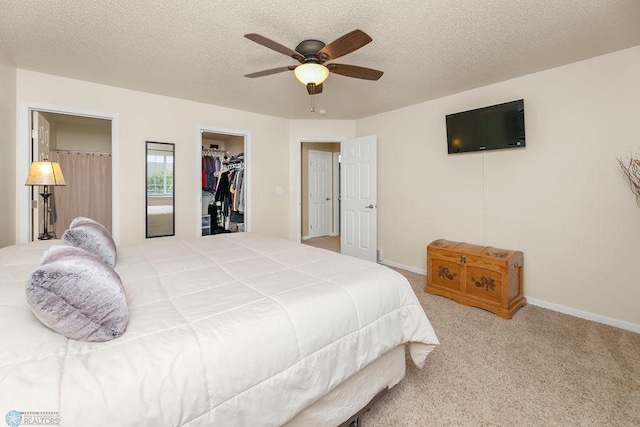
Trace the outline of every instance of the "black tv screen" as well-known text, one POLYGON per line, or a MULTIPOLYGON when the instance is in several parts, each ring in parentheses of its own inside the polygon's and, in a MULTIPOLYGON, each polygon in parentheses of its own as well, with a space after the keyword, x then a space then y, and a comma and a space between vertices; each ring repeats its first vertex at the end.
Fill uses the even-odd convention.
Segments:
POLYGON ((490 150, 498 149, 526 147, 525 134, 524 106, 523 99, 448 115, 446 117, 448 154, 490 150))

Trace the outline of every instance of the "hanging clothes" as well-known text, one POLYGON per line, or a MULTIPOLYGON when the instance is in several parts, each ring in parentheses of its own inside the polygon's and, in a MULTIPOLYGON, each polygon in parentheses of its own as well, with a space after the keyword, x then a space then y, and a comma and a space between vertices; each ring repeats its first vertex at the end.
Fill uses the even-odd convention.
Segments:
POLYGON ((223 202, 225 198, 229 192, 229 171, 220 174, 219 181, 215 194, 215 200, 218 202, 223 202))
POLYGON ((214 192, 217 190, 217 185, 219 172, 221 169, 222 159, 227 157, 226 152, 215 149, 208 149, 202 148, 202 189, 207 191, 214 192))
POLYGON ((206 209, 211 217, 211 235, 239 230, 238 224, 244 224, 244 152, 230 158, 225 150, 218 150, 218 146, 212 145, 208 148, 202 147, 202 190, 209 192, 214 195, 212 204, 206 209))
POLYGON ((202 156, 202 164, 201 175, 202 189, 206 189, 207 187, 206 168, 206 157, 204 156, 202 156))
POLYGON ((221 165, 223 170, 219 175, 217 187, 215 193, 215 200, 218 207, 218 219, 223 225, 225 230, 237 231, 239 224, 244 224, 244 163, 236 159, 234 163, 229 163, 221 165))

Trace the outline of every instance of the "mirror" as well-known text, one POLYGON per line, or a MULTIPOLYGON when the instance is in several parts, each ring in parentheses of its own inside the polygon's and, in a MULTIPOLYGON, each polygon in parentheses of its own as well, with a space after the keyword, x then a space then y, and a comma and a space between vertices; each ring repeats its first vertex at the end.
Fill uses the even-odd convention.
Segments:
POLYGON ((175 221, 174 208, 175 204, 174 185, 174 160, 175 144, 146 141, 146 238, 169 236, 175 235, 175 221))

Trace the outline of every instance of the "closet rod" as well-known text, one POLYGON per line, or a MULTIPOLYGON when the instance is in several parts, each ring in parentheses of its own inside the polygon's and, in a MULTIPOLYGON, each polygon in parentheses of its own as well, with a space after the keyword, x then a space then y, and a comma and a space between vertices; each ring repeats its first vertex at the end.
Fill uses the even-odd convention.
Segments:
POLYGON ((211 155, 209 156, 222 155, 227 156, 227 152, 225 150, 221 150, 209 149, 203 148, 202 151, 202 155, 204 156, 211 155))

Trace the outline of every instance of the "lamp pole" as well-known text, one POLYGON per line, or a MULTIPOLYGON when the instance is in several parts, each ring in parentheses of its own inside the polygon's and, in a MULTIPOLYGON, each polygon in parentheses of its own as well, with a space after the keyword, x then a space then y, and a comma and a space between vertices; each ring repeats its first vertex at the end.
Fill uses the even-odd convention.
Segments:
POLYGON ((48 200, 51 195, 49 192, 49 186, 44 184, 43 189, 43 193, 39 193, 43 197, 44 219, 44 224, 43 233, 37 238, 40 240, 49 240, 54 237, 48 232, 49 212, 48 200))

